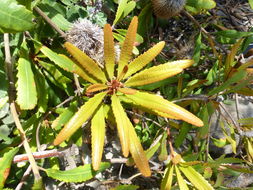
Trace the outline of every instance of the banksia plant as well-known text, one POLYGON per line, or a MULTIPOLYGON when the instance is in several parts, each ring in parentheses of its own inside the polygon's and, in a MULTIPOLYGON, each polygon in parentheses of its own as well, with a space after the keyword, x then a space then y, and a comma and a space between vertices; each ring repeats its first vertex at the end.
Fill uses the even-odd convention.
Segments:
POLYGON ((145 153, 137 136, 135 130, 122 105, 122 101, 154 114, 164 117, 175 119, 182 120, 199 127, 203 125, 202 121, 191 113, 177 105, 166 100, 161 97, 154 94, 134 89, 136 87, 156 82, 175 75, 181 72, 186 68, 193 64, 193 60, 183 60, 170 62, 142 70, 150 62, 160 53, 166 42, 160 42, 138 57, 131 61, 133 47, 135 42, 138 20, 135 16, 131 22, 128 29, 125 40, 121 49, 120 57, 118 62, 115 61, 114 39, 110 24, 106 24, 104 28, 104 68, 102 68, 92 59, 71 43, 67 42, 64 45, 68 52, 74 57, 75 63, 65 56, 56 54, 46 47, 42 47, 41 50, 47 57, 66 70, 77 74, 92 84, 86 89, 86 93, 92 96, 77 112, 64 127, 56 137, 53 144, 58 145, 68 138, 87 121, 91 119, 92 149, 92 163, 94 171, 98 169, 101 161, 104 143, 105 131, 105 118, 109 117, 109 112, 112 111, 117 127, 123 154, 127 158, 130 152, 137 167, 144 176, 150 176, 151 172, 149 166, 145 153))

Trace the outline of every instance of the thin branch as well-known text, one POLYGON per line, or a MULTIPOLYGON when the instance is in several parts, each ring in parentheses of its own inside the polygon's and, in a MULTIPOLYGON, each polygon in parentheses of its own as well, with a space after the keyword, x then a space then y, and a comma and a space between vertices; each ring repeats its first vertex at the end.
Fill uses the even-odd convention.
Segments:
POLYGON ((52 27, 53 27, 64 39, 66 35, 65 34, 56 24, 52 22, 50 18, 40 9, 38 7, 34 7, 34 10, 52 27))
POLYGON ((21 190, 22 188, 22 187, 26 181, 26 180, 29 175, 32 169, 30 164, 29 166, 23 175, 23 177, 22 177, 20 182, 19 183, 16 187, 15 190, 21 190))
POLYGON ((31 164, 32 170, 34 174, 35 180, 40 180, 41 176, 40 176, 38 167, 33 156, 32 157, 32 152, 30 147, 24 130, 23 129, 21 124, 19 118, 15 105, 15 88, 14 84, 15 84, 13 73, 13 68, 11 58, 9 42, 9 36, 6 32, 4 35, 5 55, 5 59, 7 74, 9 82, 9 98, 11 114, 12 114, 15 124, 20 134, 21 138, 23 142, 23 145, 28 156, 30 164, 31 164))

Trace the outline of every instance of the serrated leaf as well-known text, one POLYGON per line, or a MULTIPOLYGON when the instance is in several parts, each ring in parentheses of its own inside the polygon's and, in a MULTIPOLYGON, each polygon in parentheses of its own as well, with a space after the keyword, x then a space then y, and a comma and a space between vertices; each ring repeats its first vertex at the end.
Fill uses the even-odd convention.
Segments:
POLYGON ((126 157, 128 156, 129 152, 129 134, 128 129, 129 131, 126 121, 128 119, 126 114, 122 106, 118 97, 114 94, 111 98, 112 102, 112 106, 113 114, 114 114, 117 125, 118 132, 122 148, 123 155, 126 157))
MULTIPOLYGON (((138 21, 138 19, 135 15, 132 20, 128 28, 128 29, 125 40, 121 49, 120 57, 118 65, 118 72, 117 76, 121 76, 120 75, 123 70, 123 69, 128 63, 131 58, 133 48, 136 36, 138 21)), ((119 80, 121 80, 120 78, 119 80)))
POLYGON ((139 139, 138 136, 137 136, 133 126, 128 118, 126 118, 126 122, 128 126, 129 135, 130 141, 129 139, 130 148, 130 152, 132 156, 137 167, 140 171, 145 177, 149 177, 151 174, 150 168, 146 156, 139 139))
POLYGON ((189 190, 189 189, 180 172, 177 166, 175 166, 175 168, 177 180, 180 190, 189 190))
POLYGON ((99 68, 98 64, 83 52, 78 48, 72 44, 68 42, 65 42, 64 45, 65 47, 68 51, 80 65, 81 66, 88 72, 97 79, 105 83, 107 80, 103 71, 99 68))
POLYGON ((83 70, 80 66, 76 65, 74 62, 64 55, 58 54, 54 52, 48 48, 44 46, 41 48, 41 52, 45 55, 52 61, 57 65, 63 69, 69 72, 75 73, 77 74, 85 80, 92 83, 98 83, 99 81, 88 74, 87 71, 83 70))
POLYGON ((16 1, 12 0, 3 0, 5 1, 0 1, 0 32, 5 33, 13 33, 20 32, 32 29, 34 25, 32 21, 33 15, 31 11, 27 10, 24 6, 20 5, 18 5, 16 1))
POLYGON ((161 190, 170 190, 172 187, 172 183, 174 170, 174 166, 173 164, 169 164, 166 169, 165 172, 165 174, 162 180, 161 186, 161 190))
POLYGON ((105 134, 105 122, 104 110, 103 106, 101 106, 94 115, 91 121, 91 128, 92 146, 92 165, 94 170, 98 170, 100 166, 100 162, 101 162, 104 144, 105 134))
POLYGON ((126 95, 128 94, 124 95, 131 100, 135 105, 139 105, 143 107, 151 110, 155 110, 159 112, 163 112, 173 116, 177 118, 185 121, 198 127, 203 126, 203 122, 198 118, 194 115, 188 111, 181 107, 162 98, 162 97, 144 92, 137 91, 134 95, 126 95))
POLYGON ((80 166, 76 168, 70 170, 62 171, 54 169, 46 169, 45 171, 49 177, 62 181, 67 182, 75 182, 75 183, 79 182, 83 182, 93 178, 94 177, 99 173, 110 167, 110 164, 107 162, 105 162, 100 164, 100 167, 98 171, 94 171, 92 168, 91 164, 87 164, 83 166, 80 166))
POLYGON ((202 190, 213 190, 212 186, 208 183, 209 182, 205 180, 203 176, 202 176, 197 172, 190 166, 186 167, 182 166, 179 166, 179 170, 183 172, 183 173, 187 178, 197 189, 202 190))
POLYGON ((4 155, 0 160, 0 189, 3 189, 5 182, 8 176, 10 171, 11 165, 13 158, 18 151, 19 149, 19 147, 15 147, 17 148, 12 149, 8 152, 4 154, 4 155))
POLYGON ((93 84, 89 86, 86 90, 86 93, 90 93, 98 91, 103 90, 109 87, 107 85, 98 83, 99 84, 93 84))
POLYGON ((191 60, 182 60, 178 61, 170 62, 160 65, 151 67, 152 68, 146 69, 138 73, 128 79, 125 83, 126 86, 139 86, 156 82, 163 80, 167 78, 175 75, 181 72, 182 72, 183 69, 188 67, 192 65, 194 62, 191 60))
POLYGON ((112 30, 110 25, 108 24, 107 23, 104 27, 104 54, 105 64, 105 68, 110 79, 114 76, 115 59, 115 55, 114 40, 112 30))
POLYGON ((142 54, 136 58, 129 64, 127 73, 126 74, 124 77, 124 79, 125 79, 133 74, 137 72, 147 65, 149 63, 160 53, 163 48, 165 44, 165 42, 163 41, 158 43, 147 51, 142 54))
POLYGON ((55 139, 53 143, 54 145, 58 145, 59 144, 68 138, 83 124, 89 119, 101 103, 107 92, 101 92, 88 100, 78 111, 70 120, 64 127, 60 132, 55 139))
POLYGON ((18 68, 17 66, 18 71, 17 76, 18 80, 17 81, 17 102, 22 110, 28 110, 32 109, 36 106, 37 102, 37 95, 36 86, 34 78, 34 74, 33 74, 30 61, 28 59, 20 57, 18 61, 18 68))

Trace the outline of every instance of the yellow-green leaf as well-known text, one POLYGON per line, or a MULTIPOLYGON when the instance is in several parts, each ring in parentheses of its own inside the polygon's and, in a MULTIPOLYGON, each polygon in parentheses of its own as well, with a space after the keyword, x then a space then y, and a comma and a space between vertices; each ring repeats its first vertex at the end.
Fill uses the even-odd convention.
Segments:
POLYGON ((203 122, 197 117, 188 111, 181 107, 162 98, 162 97, 144 92, 137 91, 134 95, 129 95, 125 94, 126 97, 131 100, 133 104, 141 106, 152 111, 155 110, 159 112, 163 112, 173 116, 174 117, 185 121, 189 123, 199 127, 203 126, 203 122))
POLYGON ((151 175, 151 173, 147 158, 146 157, 145 153, 143 149, 139 139, 137 136, 133 126, 128 118, 126 118, 126 122, 128 127, 130 140, 129 142, 130 144, 130 152, 132 156, 137 167, 143 175, 147 177, 151 175))
POLYGON ((185 167, 183 166, 179 166, 179 170, 183 172, 183 173, 192 184, 199 190, 213 190, 212 186, 208 183, 209 182, 205 180, 203 176, 202 176, 197 172, 190 166, 185 167))
POLYGON ((111 98, 112 102, 112 106, 113 114, 114 114, 117 125, 118 132, 122 148, 123 155, 126 157, 128 156, 129 152, 129 137, 128 126, 126 122, 128 118, 122 106, 118 97, 114 94, 111 98))
POLYGON ((126 74, 124 77, 124 79, 139 71, 140 70, 153 60, 161 51, 163 48, 165 44, 165 42, 163 41, 158 43, 147 51, 136 58, 129 64, 127 73, 126 74))
POLYGON ((96 95, 92 98, 87 101, 70 120, 64 127, 60 132, 55 139, 53 143, 54 145, 58 145, 59 144, 68 138, 83 124, 89 119, 97 108, 101 103, 107 92, 102 92, 96 95))
POLYGON ((83 52, 78 48, 72 44, 68 42, 67 41, 64 45, 65 47, 68 51, 80 65, 92 75, 96 78, 103 82, 106 82, 107 80, 103 71, 99 68, 98 64, 83 52))
MULTIPOLYGON (((124 43, 123 42, 123 47, 121 49, 120 58, 118 66, 118 75, 116 76, 120 76, 120 75, 123 70, 123 69, 128 63, 131 58, 133 48, 136 36, 138 21, 138 19, 135 15, 132 20, 129 26, 124 43)), ((124 77, 123 75, 122 77, 124 77)))
POLYGON ((105 64, 105 68, 110 79, 114 76, 115 58, 114 40, 112 30, 110 25, 108 24, 107 23, 104 27, 104 54, 105 64))
POLYGON ((105 119, 104 115, 103 106, 101 106, 94 115, 91 121, 91 128, 92 146, 92 165, 94 170, 98 170, 99 169, 102 157, 103 149, 104 145, 105 133, 105 119))
POLYGON ((44 46, 39 50, 46 56, 57 65, 63 69, 69 72, 72 72, 77 74, 85 80, 92 83, 98 83, 99 81, 91 76, 88 75, 87 71, 83 70, 80 66, 76 65, 73 61, 66 56, 64 55, 58 54, 54 52, 48 48, 44 46))
POLYGON ((180 172, 177 166, 175 166, 176 175, 177 177, 177 181, 179 185, 180 190, 189 190, 189 189, 180 172))
POLYGON ((24 110, 28 110, 32 109, 36 106, 37 102, 37 94, 35 81, 33 71, 32 73, 31 63, 28 59, 20 57, 18 61, 18 67, 17 79, 18 77, 17 86, 17 103, 19 104, 20 108, 24 110))
POLYGON ((128 79, 125 83, 126 86, 140 86, 156 82, 163 80, 167 78, 175 75, 183 71, 183 69, 181 68, 172 68, 169 66, 165 64, 157 66, 155 66, 144 70, 139 73, 136 74, 128 79))
POLYGON ((161 186, 161 190, 170 190, 172 187, 173 174, 174 170, 174 165, 170 163, 167 167, 165 171, 165 174, 162 180, 161 186))
POLYGON ((100 90, 104 90, 104 89, 108 88, 107 85, 98 83, 99 84, 94 84, 89 86, 86 90, 87 93, 95 92, 100 90))

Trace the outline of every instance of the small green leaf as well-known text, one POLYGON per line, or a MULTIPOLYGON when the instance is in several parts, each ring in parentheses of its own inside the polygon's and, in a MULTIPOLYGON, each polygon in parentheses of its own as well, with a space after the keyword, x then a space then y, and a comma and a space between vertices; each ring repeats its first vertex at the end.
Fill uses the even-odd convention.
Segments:
POLYGON ((37 102, 37 94, 35 81, 33 71, 32 73, 31 63, 28 59, 20 57, 18 61, 18 65, 17 70, 18 68, 17 79, 18 77, 17 86, 17 103, 19 104, 20 108, 24 110, 28 110, 32 109, 36 106, 37 102))
POLYGON ((38 180, 34 180, 34 183, 32 187, 32 190, 44 190, 45 189, 44 186, 43 179, 41 178, 38 180))
POLYGON ((12 149, 8 152, 4 154, 4 155, 0 160, 0 189, 3 189, 5 182, 8 176, 10 171, 11 165, 13 158, 18 151, 19 149, 19 147, 15 147, 17 148, 12 149))
POLYGON ((172 188, 172 184, 174 169, 175 166, 174 165, 170 163, 167 167, 165 171, 165 174, 162 180, 161 186, 161 190, 170 190, 172 188))
POLYGON ((107 92, 101 92, 88 100, 78 111, 70 120, 64 127, 60 132, 55 139, 53 143, 54 145, 58 145, 59 144, 68 138, 83 124, 89 119, 101 103, 104 97, 106 96, 107 92))
POLYGON ((75 182, 75 183, 79 182, 83 182, 93 178, 94 177, 99 173, 110 167, 110 164, 107 162, 105 162, 100 164, 100 167, 98 171, 94 171, 92 168, 91 164, 87 164, 83 166, 80 166, 76 168, 70 170, 62 171, 54 169, 46 169, 45 171, 49 177, 62 181, 67 182, 75 182))
POLYGON ((124 10, 123 18, 124 17, 125 17, 135 8, 136 4, 136 2, 134 1, 129 1, 126 6, 124 10))
POLYGON ((198 64, 200 59, 201 49, 202 41, 201 43, 202 37, 200 32, 195 41, 195 46, 193 55, 193 59, 195 63, 194 66, 198 64))
POLYGON ((91 128, 92 146, 92 165, 94 170, 98 170, 100 166, 100 162, 101 162, 104 144, 105 134, 105 122, 104 110, 103 106, 101 106, 94 115, 91 121, 91 128))
POLYGON ((203 176, 202 176, 197 172, 190 166, 186 167, 182 166, 179 166, 179 171, 180 169, 187 178, 197 189, 202 190, 214 190, 210 184, 205 180, 203 176))
POLYGON ((119 2, 119 3, 116 14, 113 24, 114 25, 116 25, 119 20, 123 14, 124 12, 125 7, 126 9, 127 3, 128 0, 122 0, 120 1, 119 2))
POLYGON ((133 185, 120 185, 115 188, 111 189, 112 190, 135 190, 139 189, 139 186, 133 185))
POLYGON ((250 5, 251 9, 253 9, 253 0, 248 0, 248 1, 250 5))
POLYGON ((24 6, 20 5, 19 6, 15 0, 1 0, 0 3, 0 32, 5 33, 13 33, 20 32, 32 29, 34 25, 32 21, 33 15, 31 11, 27 10, 24 6))
POLYGON ((180 190, 189 190, 189 189, 180 172, 176 164, 175 168, 177 179, 177 181, 179 185, 180 190))

